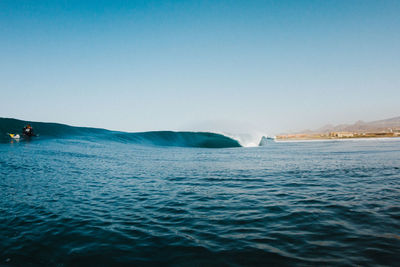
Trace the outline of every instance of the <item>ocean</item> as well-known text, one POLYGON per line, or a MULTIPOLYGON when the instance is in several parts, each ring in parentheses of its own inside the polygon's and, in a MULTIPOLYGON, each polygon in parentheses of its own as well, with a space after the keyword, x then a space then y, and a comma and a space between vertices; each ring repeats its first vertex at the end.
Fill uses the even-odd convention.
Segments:
POLYGON ((263 266, 341 266, 345 265, 376 266, 398 266, 400 259, 400 138, 386 139, 311 142, 271 142, 261 147, 241 147, 238 141, 218 134, 181 132, 152 132, 131 134, 97 129, 72 127, 58 124, 32 123, 39 136, 28 140, 11 140, 6 136, 7 132, 19 132, 26 122, 0 118, 0 266, 263 266))

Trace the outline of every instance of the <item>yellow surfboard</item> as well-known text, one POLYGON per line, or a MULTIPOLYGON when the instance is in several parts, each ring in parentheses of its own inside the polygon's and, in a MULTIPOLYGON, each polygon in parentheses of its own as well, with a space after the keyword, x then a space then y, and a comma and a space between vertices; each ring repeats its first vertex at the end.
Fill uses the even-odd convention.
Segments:
POLYGON ((20 135, 18 134, 9 134, 10 137, 14 139, 19 139, 20 137, 20 135))

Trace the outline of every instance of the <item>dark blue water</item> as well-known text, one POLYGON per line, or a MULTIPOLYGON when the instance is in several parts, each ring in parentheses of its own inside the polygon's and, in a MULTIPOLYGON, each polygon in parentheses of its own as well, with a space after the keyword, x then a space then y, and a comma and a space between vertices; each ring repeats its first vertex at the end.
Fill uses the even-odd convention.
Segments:
POLYGON ((0 266, 63 266, 160 265, 209 266, 286 265, 290 266, 351 265, 373 266, 377 265, 398 266, 400 259, 400 139, 288 143, 272 143, 264 147, 211 149, 199 148, 145 146, 136 144, 102 140, 82 140, 75 138, 39 139, 0 144, 0 266))

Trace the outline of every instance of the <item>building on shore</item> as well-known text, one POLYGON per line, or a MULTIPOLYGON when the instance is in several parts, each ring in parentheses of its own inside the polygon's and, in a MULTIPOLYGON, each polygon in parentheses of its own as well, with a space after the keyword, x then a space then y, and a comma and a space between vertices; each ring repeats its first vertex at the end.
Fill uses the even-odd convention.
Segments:
POLYGON ((332 132, 328 135, 331 137, 343 138, 347 138, 354 137, 354 133, 350 132, 332 132))

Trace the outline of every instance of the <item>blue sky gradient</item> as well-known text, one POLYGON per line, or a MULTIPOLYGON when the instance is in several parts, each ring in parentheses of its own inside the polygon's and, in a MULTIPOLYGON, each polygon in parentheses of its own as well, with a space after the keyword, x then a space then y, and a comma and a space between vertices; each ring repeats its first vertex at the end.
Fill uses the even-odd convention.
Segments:
POLYGON ((399 116, 400 81, 400 1, 6 1, 0 0, 0 116, 30 120, 47 121, 128 131, 167 130, 258 131, 268 134, 318 127, 328 123, 351 123, 360 119, 367 121, 399 116))

